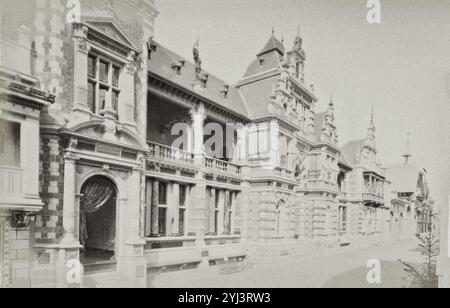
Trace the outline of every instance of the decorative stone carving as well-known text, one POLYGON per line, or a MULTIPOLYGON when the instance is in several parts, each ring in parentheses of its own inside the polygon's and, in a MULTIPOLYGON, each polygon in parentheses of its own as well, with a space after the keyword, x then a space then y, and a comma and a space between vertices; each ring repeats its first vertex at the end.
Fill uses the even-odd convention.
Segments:
POLYGON ((129 55, 128 56, 128 62, 126 67, 128 72, 129 73, 133 75, 134 75, 137 70, 136 59, 136 55, 134 51, 130 51, 129 55))
POLYGON ((83 53, 88 54, 90 50, 90 47, 87 40, 88 28, 85 26, 81 24, 75 23, 77 24, 74 24, 74 36, 76 51, 79 52, 83 53))

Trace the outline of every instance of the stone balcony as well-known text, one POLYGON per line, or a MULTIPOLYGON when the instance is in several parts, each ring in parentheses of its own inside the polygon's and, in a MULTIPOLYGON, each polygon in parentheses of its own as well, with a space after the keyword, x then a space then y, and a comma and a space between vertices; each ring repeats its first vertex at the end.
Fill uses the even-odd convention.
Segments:
POLYGON ((227 174, 235 176, 241 176, 242 174, 242 169, 239 165, 225 161, 208 157, 205 157, 204 161, 204 165, 207 169, 221 173, 227 174))
POLYGON ((373 203, 378 205, 379 206, 383 205, 384 203, 384 196, 371 192, 366 192, 362 194, 362 198, 364 202, 373 203))
POLYGON ((0 166, 0 211, 5 210, 11 210, 35 212, 41 209, 42 203, 38 196, 32 195, 26 193, 26 188, 27 174, 25 170, 20 168, 14 167, 0 166))
POLYGON ((19 168, 11 167, 0 166, 0 196, 1 198, 0 203, 6 202, 4 200, 15 199, 19 199, 23 197, 23 182, 24 170, 19 168))
POLYGON ((191 153, 174 148, 160 144, 151 142, 148 142, 149 150, 148 157, 150 160, 154 160, 160 162, 181 164, 185 165, 194 166, 194 155, 191 153))
POLYGON ((201 165, 195 160, 195 154, 175 148, 152 142, 148 142, 149 149, 148 156, 148 160, 169 165, 176 165, 191 168, 205 168, 209 171, 227 175, 240 177, 242 174, 242 168, 240 165, 226 161, 209 157, 205 155, 202 156, 202 161, 200 161, 201 165))

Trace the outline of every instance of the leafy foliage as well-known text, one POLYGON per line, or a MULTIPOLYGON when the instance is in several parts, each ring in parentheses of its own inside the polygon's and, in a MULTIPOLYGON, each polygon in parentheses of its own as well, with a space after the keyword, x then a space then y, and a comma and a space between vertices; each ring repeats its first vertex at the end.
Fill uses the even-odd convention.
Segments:
POLYGON ((438 288, 438 278, 436 274, 437 260, 439 253, 439 240, 434 233, 430 232, 425 234, 418 234, 417 237, 420 241, 419 246, 421 254, 424 258, 424 262, 421 266, 417 268, 401 260, 398 260, 404 265, 404 271, 411 275, 414 280, 412 286, 422 288, 438 288))

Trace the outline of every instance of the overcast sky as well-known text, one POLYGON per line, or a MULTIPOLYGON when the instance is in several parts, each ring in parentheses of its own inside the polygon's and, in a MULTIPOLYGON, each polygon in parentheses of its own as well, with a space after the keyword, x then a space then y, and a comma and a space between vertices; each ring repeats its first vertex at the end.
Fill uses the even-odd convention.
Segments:
POLYGON ((448 191, 448 164, 450 153, 448 146, 448 105, 450 89, 450 0, 382 0, 382 23, 378 25, 368 24, 366 19, 367 11, 365 0, 155 0, 159 13, 156 24, 156 38, 159 42, 192 61, 192 46, 199 37, 201 57, 205 69, 231 83, 239 81, 247 67, 270 37, 273 25, 278 38, 284 36, 287 47, 291 47, 299 23, 307 55, 306 72, 307 82, 314 84, 319 98, 318 111, 324 110, 332 92, 334 98, 341 146, 350 140, 365 138, 370 118, 371 104, 375 105, 375 118, 380 161, 386 164, 400 162, 408 131, 412 134, 413 161, 420 167, 427 169, 435 198, 442 204, 448 191))

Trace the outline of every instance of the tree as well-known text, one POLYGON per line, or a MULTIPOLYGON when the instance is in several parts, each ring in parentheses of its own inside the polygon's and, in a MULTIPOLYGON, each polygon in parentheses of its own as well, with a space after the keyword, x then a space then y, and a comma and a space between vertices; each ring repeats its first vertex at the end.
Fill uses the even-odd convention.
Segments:
POLYGON ((438 288, 438 277, 436 272, 437 264, 437 258, 439 255, 439 238, 433 227, 434 213, 431 205, 426 202, 422 199, 418 197, 417 201, 417 205, 421 207, 421 210, 429 213, 429 227, 426 233, 416 235, 419 241, 419 247, 421 255, 424 257, 424 261, 421 266, 417 268, 409 263, 399 260, 404 266, 404 271, 408 273, 413 279, 412 287, 429 288, 438 288))

